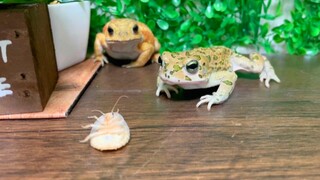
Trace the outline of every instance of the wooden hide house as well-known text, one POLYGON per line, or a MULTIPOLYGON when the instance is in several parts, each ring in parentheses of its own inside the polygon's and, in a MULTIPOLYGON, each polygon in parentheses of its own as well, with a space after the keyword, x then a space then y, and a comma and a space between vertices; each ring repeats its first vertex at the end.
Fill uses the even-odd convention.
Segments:
POLYGON ((0 26, 0 106, 0 114, 11 114, 27 112, 37 112, 43 110, 55 86, 58 77, 52 36, 48 12, 46 4, 30 4, 26 5, 6 4, 0 4, 0 17, 1 21, 0 26))

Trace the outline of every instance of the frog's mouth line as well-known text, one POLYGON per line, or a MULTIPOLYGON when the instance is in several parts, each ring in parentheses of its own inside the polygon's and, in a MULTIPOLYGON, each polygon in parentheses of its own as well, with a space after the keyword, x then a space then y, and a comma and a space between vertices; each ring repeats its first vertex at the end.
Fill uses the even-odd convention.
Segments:
POLYGON ((206 85, 208 82, 208 80, 196 81, 180 80, 172 81, 168 79, 168 78, 161 74, 160 76, 159 74, 159 76, 163 82, 167 83, 165 84, 174 85, 188 85, 186 84, 193 85, 206 85))
POLYGON ((106 40, 106 43, 109 45, 120 45, 124 46, 123 45, 125 46, 127 44, 134 45, 132 44, 137 45, 142 41, 142 38, 137 38, 139 39, 135 39, 121 40, 106 40))
POLYGON ((138 38, 140 39, 136 39, 124 40, 106 40, 107 43, 113 44, 118 43, 116 44, 120 43, 124 44, 131 43, 135 43, 133 42, 137 43, 141 42, 142 38, 138 38))

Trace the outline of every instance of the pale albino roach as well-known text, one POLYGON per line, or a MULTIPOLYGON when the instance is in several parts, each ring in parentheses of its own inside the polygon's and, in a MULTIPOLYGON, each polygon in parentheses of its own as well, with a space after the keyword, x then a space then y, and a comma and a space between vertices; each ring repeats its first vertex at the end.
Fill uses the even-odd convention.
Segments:
POLYGON ((90 134, 83 140, 79 142, 83 143, 89 141, 90 141, 90 145, 94 148, 102 151, 107 150, 115 150, 120 148, 124 146, 129 142, 130 136, 130 130, 126 122, 123 117, 119 112, 119 108, 117 112, 113 112, 115 107, 121 98, 128 96, 120 96, 113 107, 111 112, 107 113, 103 113, 102 111, 98 110, 92 110, 97 111, 103 114, 99 117, 95 116, 91 116, 87 118, 93 118, 97 120, 92 124, 87 125, 82 127, 86 129, 92 128, 90 134))

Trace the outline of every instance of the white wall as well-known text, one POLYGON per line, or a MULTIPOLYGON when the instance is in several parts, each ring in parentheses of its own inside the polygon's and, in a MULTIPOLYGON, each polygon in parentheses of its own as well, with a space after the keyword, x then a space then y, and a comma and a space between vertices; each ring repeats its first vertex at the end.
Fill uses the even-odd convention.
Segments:
MULTIPOLYGON (((268 13, 269 14, 276 14, 276 9, 279 2, 280 1, 281 1, 282 5, 282 15, 274 20, 268 20, 262 19, 260 23, 262 24, 267 23, 269 23, 269 27, 270 27, 269 32, 266 37, 270 39, 272 43, 272 45, 276 52, 274 53, 287 53, 286 48, 284 43, 277 44, 273 42, 271 34, 272 34, 272 29, 275 27, 279 26, 284 23, 285 19, 292 20, 290 11, 291 12, 293 10, 294 6, 294 0, 277 0, 273 0, 269 10, 268 13)), ((248 54, 252 52, 254 52, 257 50, 253 47, 237 47, 236 49, 238 53, 248 54)), ((263 47, 260 47, 260 53, 265 54, 266 54, 265 49, 264 51, 263 47)), ((263 0, 267 3, 268 0, 263 0)))
MULTIPOLYGON (((294 0, 273 0, 273 1, 270 7, 269 14, 276 14, 276 9, 279 1, 281 1, 282 5, 282 15, 274 20, 272 21, 265 20, 263 19, 261 20, 261 24, 268 22, 270 26, 270 31, 275 27, 282 25, 286 19, 291 21, 292 20, 290 11, 291 12, 293 10, 294 6, 294 0)), ((277 54, 278 53, 287 53, 286 48, 284 43, 278 44, 277 44, 272 41, 273 42, 272 44, 277 54)), ((273 32, 268 32, 270 33, 266 36, 268 37, 272 40, 270 36, 269 35, 273 32)), ((267 0, 265 0, 266 3, 267 0)))

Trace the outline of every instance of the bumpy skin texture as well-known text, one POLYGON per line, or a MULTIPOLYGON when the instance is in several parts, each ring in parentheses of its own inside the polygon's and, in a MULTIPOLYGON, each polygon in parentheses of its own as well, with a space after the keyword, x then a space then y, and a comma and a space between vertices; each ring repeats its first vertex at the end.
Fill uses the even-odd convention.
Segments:
POLYGON ((133 60, 129 64, 122 66, 127 68, 138 67, 142 67, 151 59, 156 60, 159 56, 158 52, 160 48, 160 45, 157 39, 153 34, 151 30, 144 24, 140 22, 131 19, 123 18, 118 19, 114 19, 108 22, 104 27, 102 33, 97 33, 94 46, 94 55, 95 61, 99 61, 103 65, 108 62, 107 58, 102 54, 105 52, 111 57, 118 60, 133 60))
POLYGON ((178 92, 176 86, 186 89, 194 89, 207 88, 220 85, 219 86, 218 90, 211 95, 203 95, 197 105, 197 107, 208 102, 207 109, 210 110, 213 104, 219 104, 227 100, 234 88, 237 77, 235 71, 240 70, 255 73, 260 73, 260 79, 262 83, 265 79, 265 86, 269 88, 269 81, 274 80, 279 83, 280 80, 275 73, 273 68, 269 61, 263 56, 257 53, 250 54, 250 59, 234 52, 230 49, 222 46, 216 46, 209 48, 197 48, 189 51, 169 53, 171 52, 164 52, 159 59, 161 66, 159 72, 157 83, 157 89, 156 94, 158 97, 163 90, 169 99, 171 96, 170 91, 178 92))

